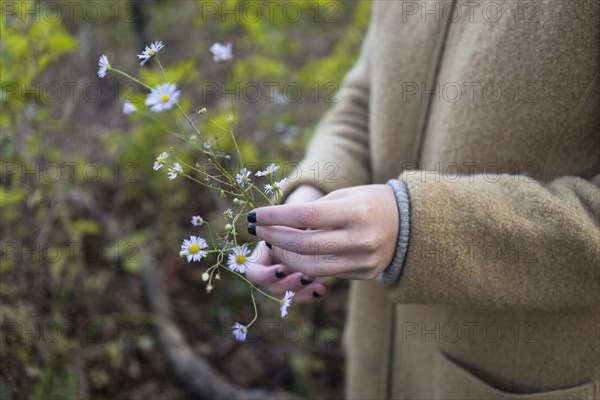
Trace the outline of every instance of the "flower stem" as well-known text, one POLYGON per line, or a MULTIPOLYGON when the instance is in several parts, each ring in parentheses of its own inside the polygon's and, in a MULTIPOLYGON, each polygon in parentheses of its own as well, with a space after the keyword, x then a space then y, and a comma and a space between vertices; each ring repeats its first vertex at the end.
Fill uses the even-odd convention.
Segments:
POLYGON ((111 71, 115 71, 115 72, 120 74, 126 77, 143 86, 150 90, 152 90, 152 87, 151 87, 145 83, 135 78, 134 78, 130 75, 118 69, 114 68, 111 67, 111 71))
POLYGON ((258 312, 256 302, 254 295, 254 288, 251 288, 250 292, 253 305, 254 309, 254 317, 246 326, 247 328, 251 326, 256 320, 258 317, 258 312))
POLYGON ((264 295, 265 296, 277 302, 277 303, 281 303, 280 299, 268 294, 259 288, 255 286, 252 282, 239 273, 228 268, 223 268, 232 274, 236 275, 247 283, 252 289, 257 291, 264 295))
POLYGON ((155 57, 160 69, 161 70, 166 81, 170 81, 169 80, 163 67, 158 57, 158 55, 155 56, 155 57))

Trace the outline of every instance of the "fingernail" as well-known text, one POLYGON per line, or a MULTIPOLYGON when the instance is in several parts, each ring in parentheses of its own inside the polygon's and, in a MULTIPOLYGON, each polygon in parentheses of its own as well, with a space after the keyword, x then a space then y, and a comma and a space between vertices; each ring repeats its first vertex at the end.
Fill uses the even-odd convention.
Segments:
POLYGON ((272 246, 269 242, 265 242, 266 246, 270 249, 272 250, 272 246))
POLYGON ((248 228, 247 226, 248 232, 250 234, 256 236, 256 226, 253 224, 248 224, 248 228))
POLYGON ((256 223, 256 213, 254 212, 250 212, 247 214, 247 218, 248 222, 252 223, 256 223))
POLYGON ((318 298, 322 296, 317 292, 315 290, 312 295, 313 295, 314 298, 318 298))
POLYGON ((300 281, 302 285, 307 285, 311 283, 313 282, 310 280, 304 279, 306 278, 301 278, 301 280, 300 281))
POLYGON ((287 275, 282 271, 279 271, 279 270, 275 272, 275 277, 279 279, 283 278, 287 275))

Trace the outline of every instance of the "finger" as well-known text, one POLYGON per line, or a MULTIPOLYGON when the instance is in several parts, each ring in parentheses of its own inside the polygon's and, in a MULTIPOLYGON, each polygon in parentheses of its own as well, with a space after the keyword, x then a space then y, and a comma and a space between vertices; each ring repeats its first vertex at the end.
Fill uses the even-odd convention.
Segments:
MULTIPOLYGON (((279 260, 273 264, 277 267, 274 276, 279 280, 285 278, 290 275, 297 273, 298 272, 282 263, 279 260)), ((308 276, 304 274, 301 274, 300 281, 302 285, 306 285, 311 283, 317 279, 313 276, 308 276)), ((273 257, 275 259, 277 258, 274 254, 273 257)))
POLYGON ((323 254, 334 254, 339 252, 350 253, 359 248, 353 242, 350 233, 345 229, 323 230, 303 230, 280 226, 261 226, 256 228, 255 232, 257 236, 275 246, 301 254, 310 254, 314 255, 323 254))
POLYGON ((275 256, 281 263, 286 265, 296 271, 301 272, 307 276, 321 277, 328 276, 334 276, 339 274, 352 272, 356 270, 368 269, 369 264, 363 255, 357 254, 350 256, 336 254, 322 255, 307 255, 299 254, 289 250, 273 246, 273 252, 275 256))
POLYGON ((323 300, 327 294, 327 289, 325 285, 321 285, 320 283, 317 283, 313 286, 304 288, 297 292, 294 297, 294 301, 298 303, 311 303, 317 301, 323 300))
POLYGON ((285 266, 278 264, 267 266, 258 264, 254 264, 249 267, 246 273, 246 277, 252 282, 259 285, 270 285, 284 278, 290 274, 290 272, 283 272, 285 266))
POLYGON ((263 240, 256 245, 248 259, 252 264, 258 264, 267 266, 274 264, 273 255, 271 248, 270 250, 263 240))
POLYGON ((288 290, 292 291, 297 292, 303 288, 313 283, 314 282, 307 282, 307 284, 302 284, 301 281, 303 274, 295 272, 267 286, 268 291, 276 295, 283 295, 288 290))
POLYGON ((351 216, 341 211, 338 202, 330 201, 315 201, 307 203, 288 204, 258 208, 248 214, 248 218, 249 222, 253 222, 258 226, 270 226, 277 225, 298 228, 323 228, 344 226, 348 221, 351 216))
POLYGON ((277 296, 284 295, 286 291, 290 290, 296 293, 298 293, 303 290, 308 289, 315 291, 320 294, 324 294, 326 291, 326 282, 322 279, 316 279, 313 281, 308 281, 305 283, 301 283, 302 273, 294 273, 267 286, 269 292, 277 296))
MULTIPOLYGON (((264 241, 261 241, 255 248, 249 258, 251 263, 246 273, 246 277, 252 282, 261 285, 268 285, 296 272, 287 266, 279 263, 273 253, 266 245, 264 241)), ((311 281, 315 278, 306 278, 311 281)))

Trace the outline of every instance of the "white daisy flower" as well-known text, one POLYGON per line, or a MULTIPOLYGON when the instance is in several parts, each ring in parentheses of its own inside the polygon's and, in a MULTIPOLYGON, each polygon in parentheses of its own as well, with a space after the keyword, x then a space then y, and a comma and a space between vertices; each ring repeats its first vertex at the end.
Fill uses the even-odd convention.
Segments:
POLYGON ((231 208, 227 208, 223 213, 224 218, 227 219, 233 219, 233 212, 231 208))
POLYGON ((281 318, 284 318, 288 313, 287 309, 291 304, 293 296, 294 298, 295 292, 288 290, 285 294, 284 298, 282 299, 280 308, 281 314, 281 318))
POLYGON ((160 85, 155 88, 151 89, 151 93, 146 97, 145 104, 148 106, 152 106, 151 109, 154 112, 162 112, 160 111, 171 109, 172 107, 177 101, 180 95, 180 91, 177 88, 175 84, 165 83, 160 85))
POLYGON ((153 43, 149 46, 145 46, 145 50, 142 53, 138 54, 138 58, 141 60, 140 65, 143 66, 148 60, 156 55, 164 46, 161 41, 158 41, 153 43))
POLYGON ((274 182, 272 185, 268 184, 264 186, 265 193, 275 193, 277 190, 281 195, 281 190, 287 181, 287 178, 284 178, 278 182, 274 182))
POLYGON ((165 160, 170 156, 165 152, 164 152, 158 156, 155 161, 153 168, 156 172, 157 171, 163 167, 165 162, 165 160))
POLYGON ((255 175, 259 177, 263 176, 267 176, 268 177, 273 176, 275 172, 279 169, 279 166, 274 163, 273 163, 267 167, 264 171, 257 171, 255 175))
POLYGON ((193 216, 191 220, 191 222, 195 228, 196 227, 203 225, 204 221, 202 217, 200 216, 193 216))
POLYGON ((124 115, 129 115, 136 111, 136 106, 130 102, 125 102, 123 105, 123 109, 122 111, 124 115))
POLYGON ((247 327, 237 322, 235 322, 233 326, 233 334, 238 341, 245 341, 247 333, 247 327))
POLYGON ((176 162, 173 168, 169 168, 168 171, 168 178, 171 180, 175 179, 177 176, 183 174, 183 170, 180 164, 176 162))
POLYGON ((215 43, 210 47, 210 51, 213 55, 213 60, 216 62, 225 62, 233 59, 232 50, 232 44, 233 43, 229 42, 224 45, 219 43, 215 43))
POLYGON ((244 273, 248 270, 249 266, 249 261, 248 257, 250 254, 250 249, 245 245, 241 246, 236 246, 233 251, 233 253, 229 255, 228 260, 228 266, 231 270, 239 272, 244 273))
POLYGON ((204 239, 195 236, 191 236, 190 239, 185 239, 181 247, 181 253, 179 254, 184 254, 187 258, 188 262, 195 261, 200 261, 202 258, 207 256, 207 252, 203 250, 207 247, 207 243, 204 239))
POLYGON ((99 59, 99 69, 97 73, 99 77, 100 78, 104 78, 108 70, 109 72, 112 68, 109 63, 108 59, 106 55, 102 55, 99 59))
POLYGON ((251 174, 252 173, 246 169, 248 168, 244 168, 239 172, 241 173, 236 174, 236 180, 239 185, 243 188, 245 187, 245 184, 250 182, 252 181, 248 178, 251 174))

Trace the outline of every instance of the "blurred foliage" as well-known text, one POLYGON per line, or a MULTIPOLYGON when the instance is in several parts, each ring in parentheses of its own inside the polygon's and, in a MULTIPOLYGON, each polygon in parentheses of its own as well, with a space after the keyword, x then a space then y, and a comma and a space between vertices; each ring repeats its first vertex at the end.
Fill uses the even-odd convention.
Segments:
MULTIPOLYGON (((176 256, 181 237, 189 234, 189 216, 200 213, 214 224, 223 224, 221 200, 184 181, 172 182, 151 170, 154 156, 173 147, 184 161, 191 164, 201 161, 195 148, 177 135, 192 135, 185 122, 173 113, 169 123, 143 110, 125 118, 120 111, 125 100, 144 108, 145 90, 117 76, 101 80, 95 76, 99 54, 107 54, 112 64, 153 85, 164 80, 155 62, 138 69, 137 55, 147 42, 161 39, 166 46, 162 60, 169 80, 182 90, 181 106, 191 115, 204 106, 217 123, 226 124, 226 115, 233 115, 243 159, 260 166, 273 162, 288 163, 298 159, 320 115, 335 103, 333 97, 343 77, 356 58, 370 15, 370 2, 332 0, 280 2, 269 15, 269 2, 221 1, 91 1, 98 10, 68 1, 17 1, 2 5, 0 19, 0 215, 0 326, 0 398, 56 399, 149 397, 141 392, 169 398, 184 398, 186 393, 168 386, 168 369, 157 354, 141 291, 139 274, 145 255, 138 252, 140 244, 152 239, 154 255, 162 260, 173 287, 189 289, 175 292, 176 300, 189 305, 177 315, 191 341, 206 343, 212 360, 227 373, 230 369, 227 358, 235 357, 231 340, 217 335, 208 338, 199 332, 199 323, 227 324, 239 313, 250 313, 245 286, 223 285, 210 296, 202 292, 199 268, 191 269, 176 256), (75 189, 90 192, 103 209, 137 234, 112 242, 104 231, 103 223, 69 202, 75 189), (208 49, 216 42, 234 42, 234 63, 226 70, 214 63, 208 49), (135 343, 124 340, 117 327, 133 322, 135 343), (82 330, 65 335, 65 326, 96 328, 100 331, 82 330), (260 96, 253 97, 255 87, 261 88, 260 96)), ((293 307, 290 317, 311 334, 286 349, 290 363, 286 387, 313 398, 339 395, 339 368, 328 359, 328 346, 339 345, 339 322, 323 331, 306 321, 332 322, 323 307, 293 307), (325 370, 333 381, 315 384, 325 370)), ((200 116, 193 118, 210 141, 225 151, 232 149, 231 141, 200 116)), ((268 381, 274 371, 266 368, 262 375, 237 382, 250 385, 282 384, 268 381)), ((260 359, 262 348, 249 346, 238 353, 250 352, 260 359)))
POLYGON ((68 33, 61 24, 54 23, 45 18, 36 18, 36 14, 27 13, 26 10, 33 9, 33 1, 23 1, 16 4, 15 13, 6 14, 7 7, 1 7, 0 34, 2 38, 0 46, 0 73, 3 83, 0 94, 0 98, 3 106, 0 121, 0 127, 4 134, 8 131, 12 133, 14 140, 16 132, 11 128, 17 128, 22 109, 29 101, 46 102, 45 94, 32 85, 35 79, 50 64, 58 60, 61 56, 74 50, 78 46, 75 38, 68 33))

